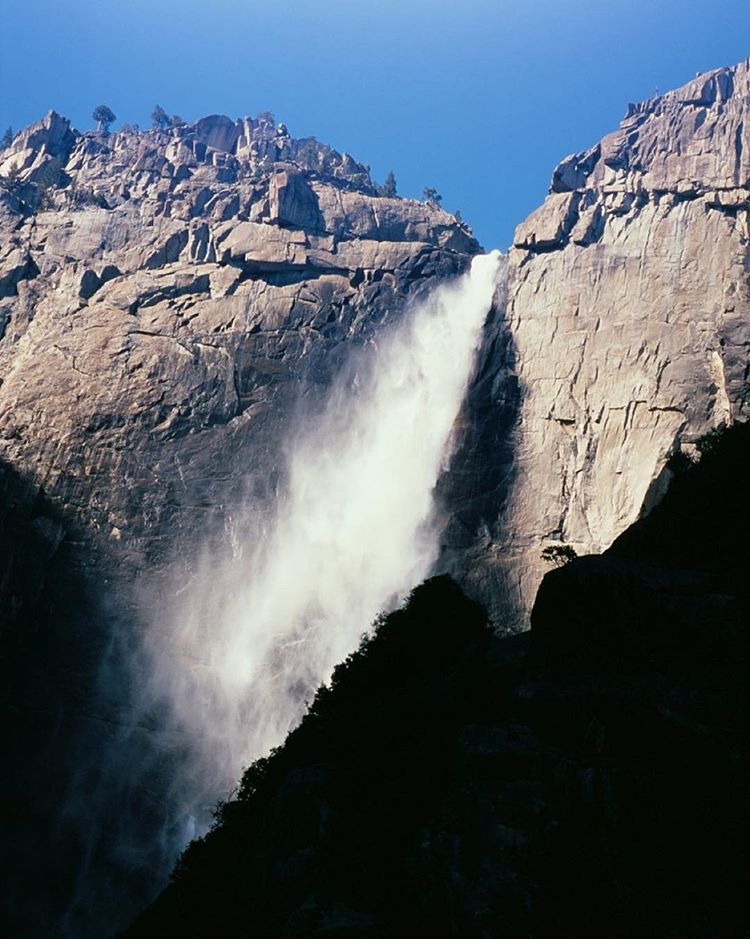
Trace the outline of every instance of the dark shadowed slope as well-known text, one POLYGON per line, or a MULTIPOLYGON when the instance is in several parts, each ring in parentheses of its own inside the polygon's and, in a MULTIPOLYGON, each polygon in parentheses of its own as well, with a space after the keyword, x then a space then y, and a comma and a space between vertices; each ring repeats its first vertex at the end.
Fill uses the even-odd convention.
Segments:
POLYGON ((697 467, 679 473, 664 503, 601 557, 582 558, 547 576, 536 604, 529 651, 526 637, 497 640, 484 628, 484 615, 446 577, 430 581, 337 671, 331 690, 321 690, 303 724, 272 757, 248 770, 235 800, 219 809, 215 830, 187 850, 165 895, 128 931, 127 936, 315 936, 378 937, 611 936, 732 937, 740 934, 748 865, 748 688, 747 504, 737 505, 750 455, 750 429, 739 426, 725 435, 697 467))

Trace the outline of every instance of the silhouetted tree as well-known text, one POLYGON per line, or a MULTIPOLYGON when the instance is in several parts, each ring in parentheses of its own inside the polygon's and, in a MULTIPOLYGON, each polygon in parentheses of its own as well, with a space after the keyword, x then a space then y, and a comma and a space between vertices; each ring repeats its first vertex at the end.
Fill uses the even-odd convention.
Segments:
POLYGON ((182 126, 186 123, 180 116, 175 114, 171 117, 170 122, 170 126, 174 128, 182 126))
POLYGON ((693 442, 698 455, 693 455, 680 449, 677 450, 670 455, 666 463, 667 468, 676 476, 683 474, 693 469, 701 463, 705 457, 710 456, 719 450, 726 436, 729 429, 727 425, 719 425, 698 438, 693 442))
POLYGON ((425 187, 423 190, 423 198, 429 203, 439 206, 442 201, 442 197, 436 188, 432 187, 425 187))
POLYGON ((97 123, 97 130, 100 132, 108 133, 110 124, 116 120, 116 116, 112 110, 106 105, 100 105, 95 107, 92 113, 92 117, 97 123))
POLYGON ((166 111, 161 106, 157 104, 154 109, 151 116, 152 124, 155 129, 163 130, 170 126, 170 118, 166 111))
POLYGON ((397 188, 396 179, 393 171, 389 171, 382 188, 382 194, 387 197, 395 197, 397 194, 397 188))
POLYGON ((573 560, 577 557, 577 553, 573 547, 569 545, 552 545, 544 548, 541 553, 542 559, 559 567, 563 566, 573 560))
POLYGON ((683 474, 695 466, 696 462, 694 458, 689 454, 679 449, 670 455, 666 462, 666 467, 675 475, 683 474))
POLYGON ((716 452, 728 429, 726 425, 722 425, 709 431, 695 441, 696 448, 702 458, 708 455, 716 452))
POLYGON ((15 134, 11 126, 9 126, 5 131, 0 140, 0 150, 9 148, 14 140, 15 134))

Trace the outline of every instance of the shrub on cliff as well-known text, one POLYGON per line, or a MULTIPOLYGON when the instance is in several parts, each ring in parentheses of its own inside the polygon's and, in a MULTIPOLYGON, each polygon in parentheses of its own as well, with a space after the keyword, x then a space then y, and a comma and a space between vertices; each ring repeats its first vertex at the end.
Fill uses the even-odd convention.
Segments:
POLYGON ((312 171, 317 171, 321 168, 320 149, 320 145, 314 136, 299 142, 297 154, 298 161, 302 163, 305 169, 312 171))
POLYGON ((541 552, 541 556, 544 561, 555 564, 558 567, 563 566, 573 560, 577 557, 577 553, 571 545, 553 545, 545 547, 541 552))

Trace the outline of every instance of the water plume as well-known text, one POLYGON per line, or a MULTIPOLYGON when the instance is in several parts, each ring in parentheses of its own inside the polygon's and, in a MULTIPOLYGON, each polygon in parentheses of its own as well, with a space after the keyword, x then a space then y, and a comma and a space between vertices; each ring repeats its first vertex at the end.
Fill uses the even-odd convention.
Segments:
POLYGON ((463 399, 485 319, 492 303, 501 257, 497 252, 474 259, 470 272, 431 291, 357 353, 335 381, 321 410, 306 417, 286 448, 286 472, 272 517, 248 508, 231 560, 220 564, 209 558, 173 602, 173 627, 166 632, 155 628, 146 634, 147 668, 151 675, 142 700, 162 713, 160 734, 182 741, 184 763, 170 795, 174 825, 167 840, 181 842, 205 825, 205 810, 237 781, 244 767, 281 741, 300 718, 318 686, 329 679, 334 666, 352 651, 380 612, 391 609, 432 570, 438 553, 439 531, 433 490, 450 455, 452 430, 463 399))

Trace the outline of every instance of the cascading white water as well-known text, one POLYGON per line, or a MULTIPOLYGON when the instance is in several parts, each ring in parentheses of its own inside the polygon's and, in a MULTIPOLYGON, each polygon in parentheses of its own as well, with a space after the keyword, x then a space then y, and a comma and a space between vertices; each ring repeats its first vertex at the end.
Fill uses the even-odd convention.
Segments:
POLYGON ((230 571, 211 566, 184 591, 170 642, 156 629, 148 637, 153 680, 149 697, 161 699, 171 730, 188 739, 191 753, 180 785, 182 809, 194 813, 201 802, 213 802, 252 760, 280 742, 301 717, 317 686, 328 680, 335 665, 353 650, 380 612, 391 608, 432 571, 440 538, 433 504, 434 487, 449 455, 452 428, 461 405, 487 313, 491 307, 501 256, 495 252, 475 259, 468 274, 436 288, 356 356, 333 387, 324 408, 300 430, 288 449, 287 482, 271 524, 260 530, 255 546, 245 546, 230 571))

